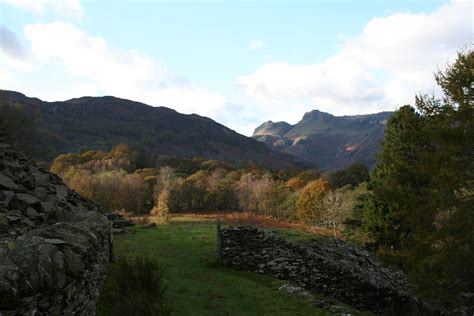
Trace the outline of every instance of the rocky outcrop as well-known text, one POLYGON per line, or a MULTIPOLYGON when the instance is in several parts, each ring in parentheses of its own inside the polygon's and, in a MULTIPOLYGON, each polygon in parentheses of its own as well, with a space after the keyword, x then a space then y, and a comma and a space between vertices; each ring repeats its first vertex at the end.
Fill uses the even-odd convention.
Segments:
POLYGON ((251 271, 290 281, 312 291, 326 295, 362 310, 369 310, 377 313, 413 314, 428 314, 435 313, 411 295, 411 287, 402 272, 394 271, 384 266, 370 253, 344 242, 324 237, 305 242, 296 243, 287 241, 276 235, 251 226, 240 226, 221 230, 221 260, 224 265, 247 271, 251 271))
POLYGON ((253 138, 264 143, 271 149, 293 155, 302 161, 310 163, 322 169, 328 170, 342 169, 360 161, 371 168, 375 166, 374 153, 378 152, 383 137, 386 124, 393 112, 384 112, 364 115, 344 116, 336 116, 316 110, 304 114, 302 120, 293 125, 283 122, 274 123, 270 121, 264 123, 254 130, 253 138))
POLYGON ((59 177, 39 168, 17 151, 12 149, 6 144, 0 142, 0 315, 94 315, 111 256, 111 238, 109 222, 100 209, 98 205, 84 198, 66 186, 59 177))

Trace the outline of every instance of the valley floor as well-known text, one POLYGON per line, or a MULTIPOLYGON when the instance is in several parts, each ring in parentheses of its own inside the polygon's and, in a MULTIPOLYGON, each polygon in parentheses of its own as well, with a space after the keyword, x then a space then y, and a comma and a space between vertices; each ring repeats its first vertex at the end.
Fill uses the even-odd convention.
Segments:
MULTIPOLYGON (((115 237, 114 246, 116 255, 147 256, 157 261, 164 271, 164 277, 167 288, 165 296, 173 315, 333 315, 326 311, 315 308, 313 303, 317 297, 305 298, 300 298, 278 290, 280 286, 287 282, 252 273, 238 271, 222 267, 216 261, 215 222, 201 218, 179 217, 171 220, 170 224, 164 225, 159 225, 155 228, 136 228, 134 233, 115 237)), ((113 315, 111 311, 114 304, 114 295, 115 284, 114 265, 112 264, 110 275, 107 280, 98 312, 99 315, 113 315)), ((282 228, 275 228, 289 238, 311 238, 316 236, 307 232, 282 228)))

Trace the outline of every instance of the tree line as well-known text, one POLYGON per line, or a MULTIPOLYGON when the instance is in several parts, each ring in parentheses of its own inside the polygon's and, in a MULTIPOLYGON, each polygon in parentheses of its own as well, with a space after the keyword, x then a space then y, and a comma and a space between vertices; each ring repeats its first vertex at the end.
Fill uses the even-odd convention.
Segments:
POLYGON ((337 229, 344 219, 351 216, 354 199, 353 189, 368 179, 368 168, 360 164, 356 164, 344 170, 326 174, 322 173, 318 170, 291 170, 273 171, 252 163, 237 168, 223 161, 199 158, 189 159, 173 157, 163 157, 144 168, 137 168, 138 151, 125 144, 119 144, 109 152, 98 151, 94 150, 60 155, 53 161, 50 170, 60 175, 70 187, 82 194, 100 203, 108 210, 122 210, 139 215, 148 214, 162 218, 171 213, 194 212, 212 212, 240 211, 279 219, 300 220, 337 229))

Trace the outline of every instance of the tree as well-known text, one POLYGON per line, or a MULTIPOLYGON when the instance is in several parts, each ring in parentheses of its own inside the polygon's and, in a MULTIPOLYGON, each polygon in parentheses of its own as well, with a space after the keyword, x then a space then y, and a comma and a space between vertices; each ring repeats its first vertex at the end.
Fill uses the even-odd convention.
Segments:
POLYGON ((0 103, 0 138, 4 138, 6 142, 20 150, 28 156, 34 158, 41 152, 38 146, 38 127, 40 116, 38 112, 19 103, 9 101, 0 103))
POLYGON ((322 179, 318 179, 307 184, 302 190, 297 201, 296 205, 299 217, 301 220, 312 223, 317 223, 321 221, 322 215, 324 211, 324 205, 323 201, 330 188, 329 184, 326 180, 322 179))
POLYGON ((263 215, 262 205, 263 193, 268 187, 272 185, 272 180, 269 174, 264 175, 259 178, 251 173, 247 173, 242 175, 240 179, 236 184, 236 191, 240 208, 243 211, 250 212, 257 215, 263 215))
POLYGON ((170 211, 168 206, 169 204, 169 190, 162 190, 164 191, 160 192, 156 200, 156 204, 150 212, 150 221, 151 223, 162 224, 167 222, 168 220, 168 216, 170 211))
POLYGON ((417 281, 420 291, 455 303, 460 298, 456 293, 474 288, 474 206, 474 94, 474 50, 459 53, 457 60, 444 71, 439 71, 434 77, 444 93, 442 100, 431 96, 416 96, 416 109, 406 106, 399 109, 388 123, 381 151, 377 158, 378 163, 370 178, 370 193, 364 207, 364 225, 372 235, 375 245, 388 260, 401 266, 417 281))
POLYGON ((353 187, 361 183, 369 180, 369 171, 368 167, 361 163, 355 163, 344 169, 335 171, 329 174, 328 179, 332 186, 338 188, 342 187, 346 185, 350 185, 353 187))
POLYGON ((264 215, 271 216, 275 218, 280 219, 291 217, 291 216, 295 211, 294 205, 291 204, 289 197, 292 193, 288 187, 283 185, 276 181, 272 181, 269 185, 263 188, 261 196, 260 205, 261 211, 264 215))
POLYGON ((329 190, 325 196, 324 195, 322 210, 320 217, 320 221, 324 226, 333 228, 334 233, 334 237, 337 237, 337 232, 339 228, 341 223, 347 218, 349 218, 352 212, 353 205, 348 194, 347 190, 343 189, 338 189, 334 190, 329 190))
POLYGON ((411 234, 414 226, 409 224, 410 216, 415 222, 417 215, 428 217, 419 207, 426 203, 427 191, 426 184, 429 180, 429 175, 422 166, 426 153, 423 149, 427 150, 427 145, 422 136, 423 122, 419 114, 411 106, 403 106, 388 121, 384 139, 381 145, 381 150, 377 157, 378 164, 372 175, 369 188, 371 192, 364 209, 366 229, 371 233, 374 239, 375 247, 383 246, 389 248, 400 249, 402 241, 411 234))

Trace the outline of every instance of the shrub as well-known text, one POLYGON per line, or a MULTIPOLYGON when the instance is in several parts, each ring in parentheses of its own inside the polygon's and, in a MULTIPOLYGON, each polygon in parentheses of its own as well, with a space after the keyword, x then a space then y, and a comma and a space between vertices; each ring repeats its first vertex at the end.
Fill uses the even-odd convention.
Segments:
POLYGON ((164 295, 165 291, 162 276, 162 272, 156 262, 147 257, 119 257, 116 264, 117 282, 117 294, 115 307, 117 310, 117 315, 168 315, 169 311, 165 303, 164 295))

